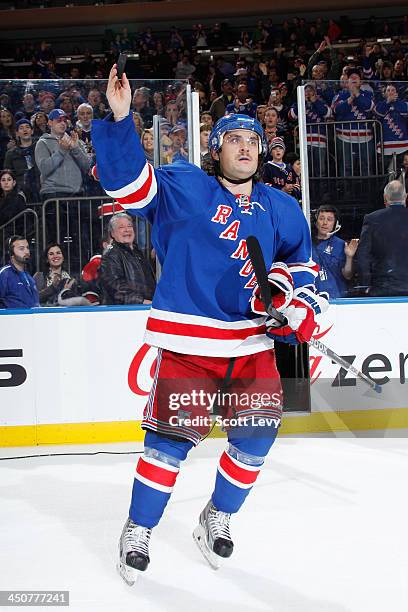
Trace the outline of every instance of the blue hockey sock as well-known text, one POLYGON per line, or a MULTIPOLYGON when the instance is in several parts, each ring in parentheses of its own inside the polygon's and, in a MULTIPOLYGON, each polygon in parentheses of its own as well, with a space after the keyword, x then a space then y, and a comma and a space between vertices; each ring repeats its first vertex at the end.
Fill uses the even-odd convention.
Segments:
POLYGON ((251 428, 246 428, 245 435, 242 429, 229 434, 229 447, 221 456, 217 471, 215 486, 212 496, 213 503, 218 510, 228 513, 238 512, 254 484, 266 457, 276 437, 277 429, 268 427, 264 429, 261 436, 261 431, 251 428))
POLYGON ((193 444, 192 442, 173 439, 148 431, 145 437, 145 448, 144 453, 138 461, 132 493, 132 498, 129 513, 130 518, 137 524, 151 529, 158 524, 169 500, 179 472, 181 461, 185 459, 193 444))

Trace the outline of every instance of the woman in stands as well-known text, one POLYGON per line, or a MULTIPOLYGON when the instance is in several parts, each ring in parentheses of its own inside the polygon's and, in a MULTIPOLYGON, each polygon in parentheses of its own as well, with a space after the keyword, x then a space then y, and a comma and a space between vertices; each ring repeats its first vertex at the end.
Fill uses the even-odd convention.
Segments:
POLYGON ((15 133, 15 123, 13 115, 8 109, 4 108, 0 110, 0 167, 2 168, 4 164, 4 160, 7 150, 16 146, 15 133))
POLYGON ((153 162, 154 154, 153 129, 144 129, 141 136, 141 141, 145 156, 148 161, 153 162))
MULTIPOLYGON (((26 198, 23 192, 18 190, 15 178, 11 170, 5 169, 0 172, 0 227, 8 222, 19 213, 26 210, 26 198)), ((21 227, 15 227, 11 233, 14 234, 22 234, 21 227)), ((14 224, 19 226, 23 224, 21 220, 14 224)))
POLYGON ((37 139, 45 133, 49 133, 48 123, 48 119, 46 113, 41 110, 33 115, 31 119, 31 123, 33 128, 33 138, 37 139))
POLYGON ((61 291, 65 289, 70 290, 75 283, 75 279, 71 277, 67 270, 64 267, 64 256, 61 245, 57 243, 51 243, 46 249, 44 253, 43 260, 42 271, 35 273, 34 278, 39 294, 41 305, 54 306, 58 306, 58 297, 61 291))

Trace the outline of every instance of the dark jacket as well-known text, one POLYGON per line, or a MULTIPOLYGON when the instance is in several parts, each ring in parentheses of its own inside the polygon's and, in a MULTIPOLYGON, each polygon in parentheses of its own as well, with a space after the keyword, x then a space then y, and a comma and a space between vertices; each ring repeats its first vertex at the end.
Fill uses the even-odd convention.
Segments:
POLYGON ((408 295, 408 209, 401 205, 393 205, 383 209, 375 211, 365 216, 358 249, 356 255, 356 259, 360 285, 370 287, 369 296, 389 296, 408 295))
POLYGON ((36 165, 34 156, 35 142, 29 147, 23 147, 19 146, 7 151, 5 158, 4 167, 11 170, 16 178, 17 188, 23 190, 27 197, 29 202, 40 202, 39 192, 40 186, 40 174, 36 165))
POLYGON ((10 264, 3 267, 0 271, 0 308, 11 308, 27 309, 39 306, 39 298, 38 293, 34 279, 28 273, 17 270, 14 266, 10 264))
POLYGON ((135 243, 132 249, 127 245, 113 241, 110 249, 105 252, 102 258, 99 275, 100 281, 103 291, 103 304, 141 304, 145 300, 152 300, 156 284, 151 266, 135 243))
MULTIPOLYGON (((0 226, 6 223, 19 213, 27 209, 26 200, 23 193, 14 188, 13 190, 4 197, 0 198, 0 226)), ((19 223, 19 220, 15 229, 13 229, 13 233, 22 233, 24 224, 24 223, 22 218, 19 223)))

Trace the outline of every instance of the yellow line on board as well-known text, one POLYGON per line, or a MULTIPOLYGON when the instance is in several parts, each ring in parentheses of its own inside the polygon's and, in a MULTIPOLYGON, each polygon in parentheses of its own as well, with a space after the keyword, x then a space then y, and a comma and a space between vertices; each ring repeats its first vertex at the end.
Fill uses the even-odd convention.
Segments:
MULTIPOLYGON (((51 444, 83 444, 142 441, 144 436, 140 421, 121 421, 113 422, 48 424, 21 426, 0 426, 0 447, 23 446, 31 446, 51 444)), ((396 408, 376 410, 360 410, 340 412, 316 412, 309 414, 284 416, 279 435, 292 434, 330 432, 341 431, 377 430, 408 428, 408 408, 396 408)), ((225 435, 219 428, 215 428, 210 437, 224 437, 225 435)))

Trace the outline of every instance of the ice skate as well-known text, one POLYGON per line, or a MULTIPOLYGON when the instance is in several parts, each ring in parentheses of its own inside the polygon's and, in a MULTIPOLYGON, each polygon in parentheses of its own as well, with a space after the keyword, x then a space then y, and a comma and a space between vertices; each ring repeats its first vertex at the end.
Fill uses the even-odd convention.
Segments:
POLYGON ((151 529, 137 525, 129 517, 124 526, 119 542, 119 560, 117 565, 117 569, 120 575, 129 586, 133 586, 141 571, 145 571, 150 561, 149 554, 149 541, 151 533, 151 529))
POLYGON ((199 520, 199 524, 195 529, 193 533, 193 537, 197 545, 205 558, 213 569, 219 569, 222 559, 230 557, 233 551, 233 543, 230 535, 229 528, 230 514, 224 512, 218 511, 210 500, 200 515, 199 520))

